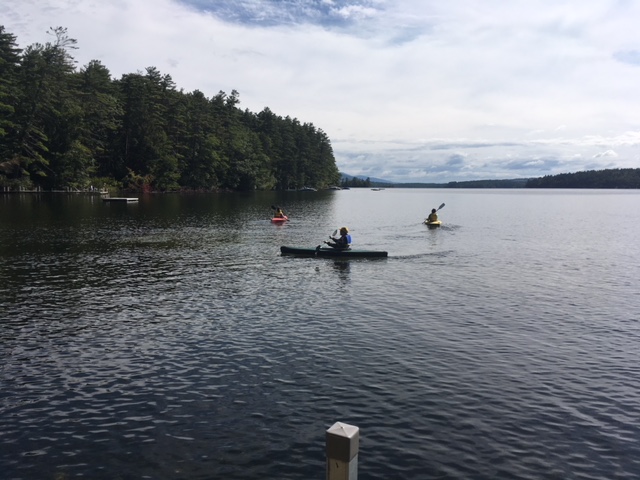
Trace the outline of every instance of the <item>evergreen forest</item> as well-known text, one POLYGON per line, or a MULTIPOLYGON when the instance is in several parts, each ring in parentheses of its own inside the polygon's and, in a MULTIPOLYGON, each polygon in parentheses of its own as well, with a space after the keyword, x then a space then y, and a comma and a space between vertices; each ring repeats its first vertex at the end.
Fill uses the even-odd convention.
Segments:
POLYGON ((636 189, 640 188, 640 168, 629 168, 621 169, 616 169, 594 170, 545 176, 538 178, 529 179, 526 184, 526 188, 574 188, 597 189, 636 189))
POLYGON ((348 177, 350 178, 343 177, 339 187, 344 188, 358 188, 369 187, 373 185, 369 177, 365 179, 360 178, 356 177, 348 177))
POLYGON ((198 90, 189 93, 177 89, 170 76, 150 66, 143 72, 125 74, 119 79, 113 79, 107 67, 95 60, 78 69, 72 54, 77 42, 61 27, 50 29, 51 41, 43 44, 37 43, 22 49, 17 46, 17 38, 0 25, 0 188, 7 190, 43 190, 111 188, 144 192, 157 191, 231 191, 299 189, 305 186, 321 188, 340 183, 340 177, 329 138, 311 123, 302 123, 294 118, 277 116, 268 107, 256 114, 239 108, 239 93, 234 90, 229 94, 221 91, 210 99, 198 90))

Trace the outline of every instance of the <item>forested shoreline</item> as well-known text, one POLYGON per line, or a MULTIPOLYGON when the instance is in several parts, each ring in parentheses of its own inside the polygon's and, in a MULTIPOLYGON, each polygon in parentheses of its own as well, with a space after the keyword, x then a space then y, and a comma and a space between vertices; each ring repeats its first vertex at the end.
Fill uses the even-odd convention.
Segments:
POLYGON ((107 188, 141 191, 230 191, 299 189, 304 186, 323 188, 341 182, 329 137, 312 124, 277 115, 267 108, 256 114, 239 108, 239 94, 234 89, 229 95, 221 91, 210 99, 197 90, 189 93, 177 89, 170 76, 150 66, 143 72, 125 74, 119 79, 113 79, 107 67, 95 59, 77 70, 71 53, 77 43, 63 27, 51 28, 52 41, 44 44, 37 43, 22 49, 17 46, 17 38, 0 25, 0 187, 6 189, 70 189, 107 188))
POLYGON ((372 186, 381 186, 389 188, 472 188, 476 189, 499 188, 524 188, 601 189, 640 189, 640 168, 612 169, 594 170, 543 176, 545 177, 522 179, 456 181, 445 183, 412 183, 370 182, 372 186))
POLYGON ((542 176, 538 178, 503 180, 486 180, 463 182, 450 182, 444 186, 450 188, 559 188, 568 189, 572 188, 581 189, 635 189, 640 188, 640 168, 630 168, 622 169, 613 169, 593 170, 542 176))
POLYGON ((577 188, 600 189, 636 189, 640 188, 640 168, 631 168, 619 169, 614 169, 594 170, 545 176, 538 178, 528 180, 526 184, 526 188, 577 188))

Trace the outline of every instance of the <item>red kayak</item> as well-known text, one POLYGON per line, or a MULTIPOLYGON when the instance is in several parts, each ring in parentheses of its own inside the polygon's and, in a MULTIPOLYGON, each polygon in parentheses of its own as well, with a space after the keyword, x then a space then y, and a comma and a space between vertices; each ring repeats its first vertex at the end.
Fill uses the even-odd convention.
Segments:
POLYGON ((288 217, 286 215, 282 217, 274 217, 271 219, 272 223, 283 223, 286 221, 288 221, 288 217))

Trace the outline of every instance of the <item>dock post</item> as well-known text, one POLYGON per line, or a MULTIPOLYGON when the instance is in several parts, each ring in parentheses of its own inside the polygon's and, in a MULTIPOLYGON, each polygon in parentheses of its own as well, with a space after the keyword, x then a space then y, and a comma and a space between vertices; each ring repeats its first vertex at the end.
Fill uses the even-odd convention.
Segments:
POLYGON ((326 476, 326 480, 357 480, 359 440, 359 428, 354 426, 339 422, 337 422, 326 431, 326 463, 327 461, 326 476))

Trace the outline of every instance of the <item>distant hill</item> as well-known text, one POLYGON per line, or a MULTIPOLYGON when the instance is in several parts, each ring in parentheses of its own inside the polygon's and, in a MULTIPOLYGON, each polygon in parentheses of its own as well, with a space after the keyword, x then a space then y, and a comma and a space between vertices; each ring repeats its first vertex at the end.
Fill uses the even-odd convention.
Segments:
POLYGON ((346 180, 351 180, 355 178, 359 179, 360 180, 365 180, 369 179, 371 183, 384 184, 391 184, 395 183, 387 180, 386 180, 373 177, 361 176, 354 176, 346 174, 341 172, 341 181, 346 180))
POLYGON ((526 185, 529 179, 505 179, 503 180, 480 180, 456 182, 450 182, 445 185, 446 188, 524 188, 526 185))
POLYGON ((442 183, 396 183, 391 186, 403 188, 525 188, 528 179, 505 179, 503 180, 479 180, 442 183))
POLYGON ((391 188, 391 187, 406 188, 523 188, 526 186, 528 179, 487 180, 479 180, 443 183, 422 183, 414 182, 400 183, 374 177, 358 176, 352 176, 341 172, 342 177, 341 181, 350 181, 354 179, 358 179, 364 181, 369 180, 370 184, 369 186, 391 188))
POLYGON ((421 183, 415 182, 399 183, 373 177, 356 176, 356 177, 341 173, 343 179, 351 180, 356 179, 366 181, 368 178, 370 187, 401 188, 527 188, 572 188, 595 189, 640 189, 640 168, 630 168, 620 169, 614 169, 594 170, 560 174, 534 178, 515 179, 457 181, 442 183, 421 183))
POLYGON ((563 174, 551 175, 529 180, 526 185, 529 188, 577 188, 600 189, 636 189, 640 188, 640 168, 627 168, 625 169, 616 169, 594 170, 563 174))

